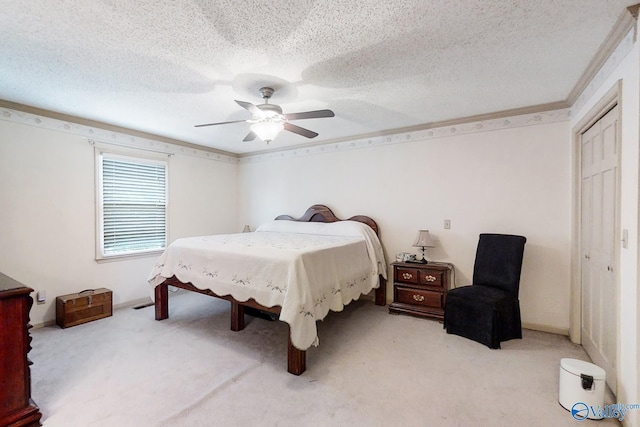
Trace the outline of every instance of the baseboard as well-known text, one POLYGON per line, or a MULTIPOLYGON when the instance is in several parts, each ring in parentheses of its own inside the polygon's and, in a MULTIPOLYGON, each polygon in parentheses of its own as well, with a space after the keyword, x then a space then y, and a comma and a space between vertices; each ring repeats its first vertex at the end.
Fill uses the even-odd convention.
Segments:
MULTIPOLYGON (((145 304, 152 302, 151 298, 147 297, 148 298, 142 298, 115 305, 113 307, 114 310, 124 308, 145 304)), ((32 324, 33 329, 37 329, 51 326, 56 325, 56 319, 50 320, 39 323, 32 324)))
POLYGON ((33 329, 37 329, 47 327, 52 326, 56 324, 56 321, 54 320, 50 320, 44 322, 32 324, 33 329))
POLYGON ((143 298, 125 302, 126 303, 122 303, 115 305, 114 304, 113 310, 118 309, 141 305, 151 303, 152 301, 150 297, 146 297, 148 298, 143 298))
POLYGON ((522 322, 522 328, 537 331, 556 334, 560 335, 569 336, 569 330, 564 328, 559 328, 551 326, 532 323, 528 323, 522 322))

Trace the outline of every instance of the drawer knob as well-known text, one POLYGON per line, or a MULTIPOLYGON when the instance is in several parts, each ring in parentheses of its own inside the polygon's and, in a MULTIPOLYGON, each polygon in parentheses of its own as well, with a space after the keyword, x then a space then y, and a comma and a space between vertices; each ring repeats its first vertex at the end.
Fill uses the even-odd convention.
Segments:
POLYGON ((416 294, 414 294, 413 297, 414 300, 418 302, 421 302, 425 300, 424 296, 416 294))
POLYGON ((427 275, 425 278, 425 280, 429 282, 433 282, 437 280, 437 278, 435 276, 431 275, 427 275))
POLYGON ((402 279, 408 280, 412 278, 414 276, 410 273, 403 273, 402 277, 404 278, 402 279))

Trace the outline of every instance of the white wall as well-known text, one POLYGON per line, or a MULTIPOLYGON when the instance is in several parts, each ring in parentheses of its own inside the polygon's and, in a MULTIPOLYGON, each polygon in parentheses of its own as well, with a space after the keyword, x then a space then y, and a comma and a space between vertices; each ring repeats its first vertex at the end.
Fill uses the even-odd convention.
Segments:
MULTIPOLYGON (((150 296, 150 290, 146 281, 157 256, 100 263, 95 262, 95 208, 94 147, 82 136, 13 122, 0 120, 0 245, 0 271, 39 291, 46 291, 49 300, 43 305, 34 305, 31 311, 31 323, 35 325, 55 319, 55 297, 89 288, 106 287, 112 290, 115 306, 150 296)), ((169 159, 169 190, 170 204, 169 221, 170 239, 186 236, 237 231, 237 165, 178 154, 169 159)))
MULTIPOLYGON (((617 82, 622 80, 622 89, 620 106, 622 115, 621 124, 621 211, 621 229, 627 229, 629 236, 628 248, 619 247, 620 255, 620 269, 618 304, 619 345, 618 386, 617 401, 621 403, 638 403, 640 399, 640 385, 638 381, 638 375, 640 371, 639 326, 639 317, 638 306, 640 302, 638 264, 639 253, 638 248, 639 229, 638 224, 640 220, 638 187, 639 183, 639 164, 640 154, 639 150, 640 84, 640 44, 636 41, 631 49, 615 68, 608 73, 606 77, 592 84, 590 95, 572 115, 571 125, 575 127, 617 82)), ((624 425, 640 425, 640 411, 629 411, 624 425)))
MULTIPOLYGON (((492 232, 521 234, 527 237, 520 296, 523 322, 533 327, 566 333, 569 327, 570 221, 570 125, 567 121, 519 127, 382 146, 303 156, 244 162, 240 166, 240 220, 254 226, 284 213, 299 216, 313 203, 327 204, 341 219, 358 214, 369 215, 378 222, 389 262, 393 261, 397 252, 414 252, 412 245, 418 229, 428 228, 437 240, 437 248, 427 250, 427 259, 452 262, 456 267, 456 282, 461 285, 470 283, 479 232, 492 232), (451 230, 443 229, 443 219, 451 219, 451 230)), ((388 296, 392 296, 390 280, 388 296)))

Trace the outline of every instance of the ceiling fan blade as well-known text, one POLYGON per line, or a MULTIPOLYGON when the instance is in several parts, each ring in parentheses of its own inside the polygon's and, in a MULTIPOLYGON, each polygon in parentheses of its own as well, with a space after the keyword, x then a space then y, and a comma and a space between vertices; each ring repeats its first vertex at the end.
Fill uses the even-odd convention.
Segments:
POLYGON ((315 118, 334 117, 335 115, 333 111, 326 109, 324 110, 320 110, 304 112, 287 114, 283 115, 286 120, 291 120, 308 119, 315 118))
POLYGON ((318 134, 318 133, 312 131, 289 123, 284 123, 283 125, 285 130, 304 136, 308 138, 313 138, 319 135, 318 134))
POLYGON ((247 142, 252 141, 256 138, 257 135, 252 131, 247 134, 247 135, 243 140, 243 142, 247 142))
POLYGON ((246 120, 234 120, 236 121, 231 121, 212 123, 196 125, 193 127, 202 127, 218 125, 227 124, 233 123, 246 122, 246 120))
POLYGON ((235 102, 250 112, 252 115, 257 116, 261 116, 264 114, 263 113, 258 107, 251 103, 243 101, 236 100, 235 102))

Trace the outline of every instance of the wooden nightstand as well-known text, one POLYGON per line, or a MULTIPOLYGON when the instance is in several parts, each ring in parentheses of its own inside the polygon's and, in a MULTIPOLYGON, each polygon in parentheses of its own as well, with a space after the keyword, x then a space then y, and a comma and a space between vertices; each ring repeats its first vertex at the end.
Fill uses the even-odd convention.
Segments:
POLYGON ((444 307, 446 292, 450 287, 451 272, 454 267, 450 264, 431 262, 426 264, 397 262, 392 264, 394 273, 394 300, 389 307, 389 312, 396 314, 406 314, 443 320, 444 316, 444 307))

